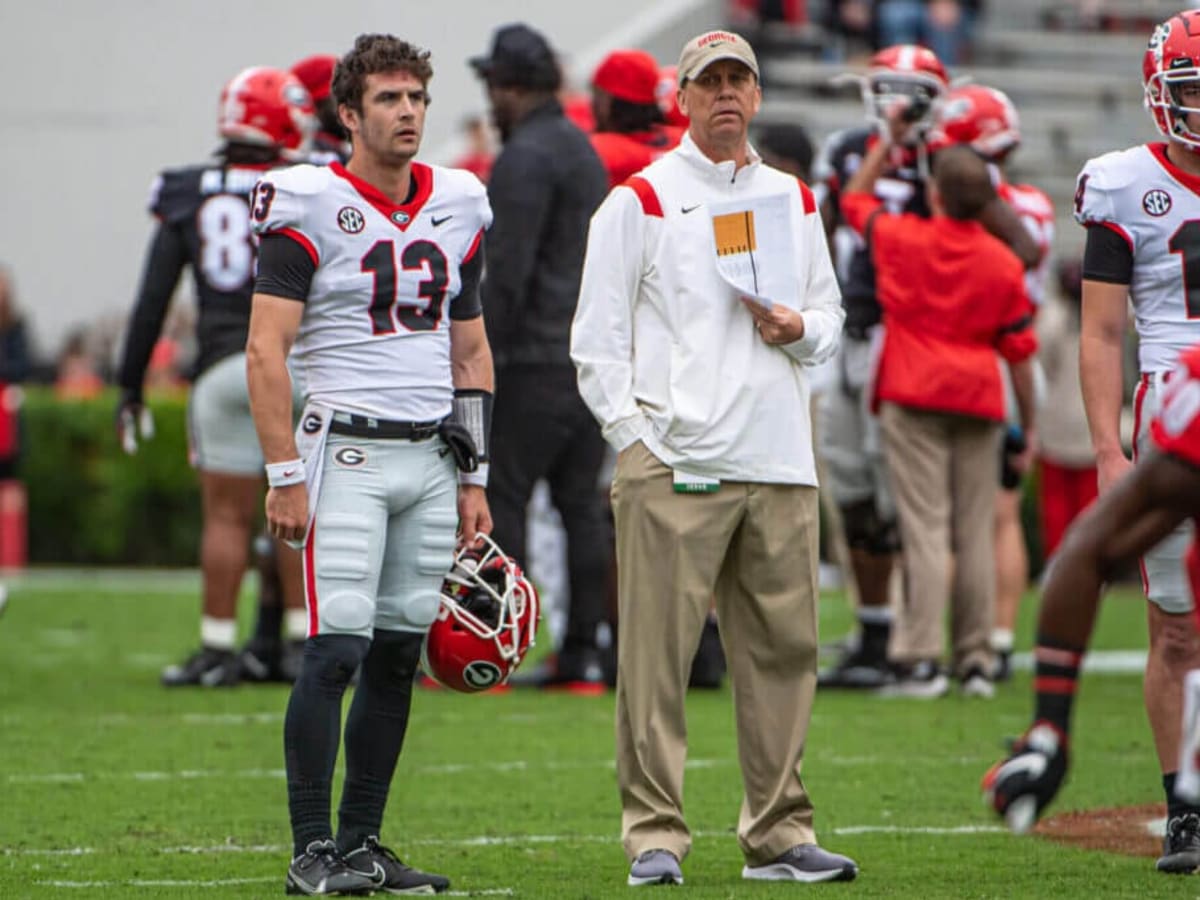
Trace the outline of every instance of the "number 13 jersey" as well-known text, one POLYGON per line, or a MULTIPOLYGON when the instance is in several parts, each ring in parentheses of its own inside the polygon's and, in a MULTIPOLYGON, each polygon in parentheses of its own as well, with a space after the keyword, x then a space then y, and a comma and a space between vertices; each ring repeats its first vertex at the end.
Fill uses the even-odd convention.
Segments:
POLYGON ((1120 235, 1128 245, 1134 259, 1130 287, 1139 342, 1139 362, 1142 372, 1170 371, 1182 351, 1200 341, 1200 177, 1183 172, 1168 159, 1165 144, 1158 143, 1110 153, 1088 161, 1078 179, 1075 200, 1075 219, 1083 225, 1106 227, 1120 235))
POLYGON ((258 183, 251 203, 251 221, 258 235, 285 234, 305 248, 315 267, 292 358, 299 366, 310 399, 333 408, 390 420, 425 421, 442 418, 450 412, 453 389, 450 364, 449 319, 478 317, 478 308, 457 310, 454 303, 464 290, 464 267, 477 265, 483 231, 491 225, 492 216, 483 185, 470 172, 412 163, 413 186, 406 203, 399 205, 337 163, 323 167, 300 165, 268 174, 258 183))

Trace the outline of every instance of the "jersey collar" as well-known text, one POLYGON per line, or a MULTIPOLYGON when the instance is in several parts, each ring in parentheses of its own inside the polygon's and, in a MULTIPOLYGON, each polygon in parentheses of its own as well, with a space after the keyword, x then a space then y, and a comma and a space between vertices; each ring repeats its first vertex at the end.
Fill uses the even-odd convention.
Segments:
POLYGON ((418 213, 431 195, 433 178, 432 171, 427 165, 414 161, 411 165, 411 176, 416 187, 410 202, 400 205, 395 204, 375 186, 351 173, 339 162, 332 162, 328 168, 336 175, 344 179, 369 203, 394 225, 404 232, 417 217, 418 213))
POLYGON ((1170 176, 1196 194, 1200 195, 1200 176, 1188 173, 1172 163, 1167 154, 1167 144, 1162 142, 1146 145, 1151 153, 1170 176))

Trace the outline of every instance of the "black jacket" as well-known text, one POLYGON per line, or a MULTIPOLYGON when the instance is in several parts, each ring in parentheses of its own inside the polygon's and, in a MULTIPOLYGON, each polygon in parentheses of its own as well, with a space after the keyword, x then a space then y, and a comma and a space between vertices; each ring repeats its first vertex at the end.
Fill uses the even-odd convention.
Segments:
POLYGON ((569 365, 569 333, 577 301, 590 218, 607 193, 607 173, 585 134, 565 118, 561 105, 552 98, 515 125, 493 167, 487 188, 495 219, 486 243, 486 271, 481 290, 486 328, 497 368, 515 365, 569 365))

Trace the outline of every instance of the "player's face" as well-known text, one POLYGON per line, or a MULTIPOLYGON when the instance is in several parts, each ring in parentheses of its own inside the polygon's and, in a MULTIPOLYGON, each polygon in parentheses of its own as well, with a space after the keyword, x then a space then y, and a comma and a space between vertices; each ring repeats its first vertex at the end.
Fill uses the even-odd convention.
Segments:
POLYGON ((362 103, 362 113, 343 107, 345 124, 352 135, 355 153, 362 151, 386 163, 405 163, 417 154, 422 136, 428 100, 425 84, 406 70, 366 75, 362 103))
POLYGON ((737 148, 746 141, 750 121, 757 114, 761 101, 761 92, 756 78, 750 68, 735 60, 719 60, 704 68, 695 78, 688 80, 679 97, 681 109, 691 122, 689 128, 693 138, 701 148, 737 148))
MULTIPOLYGON (((1171 91, 1174 98, 1181 106, 1200 110, 1200 81, 1191 81, 1172 86, 1171 91)), ((1188 113, 1184 121, 1188 130, 1194 133, 1200 133, 1200 113, 1188 113)))

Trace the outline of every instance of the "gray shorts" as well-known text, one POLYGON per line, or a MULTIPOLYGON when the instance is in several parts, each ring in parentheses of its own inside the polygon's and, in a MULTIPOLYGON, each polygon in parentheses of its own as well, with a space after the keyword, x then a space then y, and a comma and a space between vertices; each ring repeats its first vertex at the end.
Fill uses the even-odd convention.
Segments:
MULTIPOLYGON (((1185 574, 1184 559, 1192 539, 1194 527, 1192 520, 1187 520, 1142 557, 1140 564, 1144 592, 1147 598, 1166 613, 1183 614, 1192 610, 1193 602, 1185 574)), ((1161 386, 1156 379, 1143 379, 1135 391, 1134 402, 1136 428, 1135 441, 1135 459, 1153 446, 1150 431, 1150 422, 1158 413, 1161 386)))
POLYGON ((421 441, 373 439, 330 434, 325 445, 324 470, 312 526, 304 551, 304 577, 311 636, 319 634, 346 634, 370 637, 375 629, 416 632, 426 631, 438 612, 440 589, 452 563, 457 531, 457 475, 453 460, 437 437, 421 441))
POLYGON ((818 448, 826 469, 826 486, 838 507, 874 498, 878 513, 883 519, 895 520, 895 506, 888 484, 879 420, 870 410, 870 381, 875 359, 874 343, 870 340, 858 340, 844 334, 834 362, 834 376, 819 398, 818 448))
POLYGON ((206 370, 194 383, 188 405, 189 456, 193 466, 199 470, 224 474, 262 477, 264 460, 250 411, 245 353, 237 353, 221 360, 206 370))

